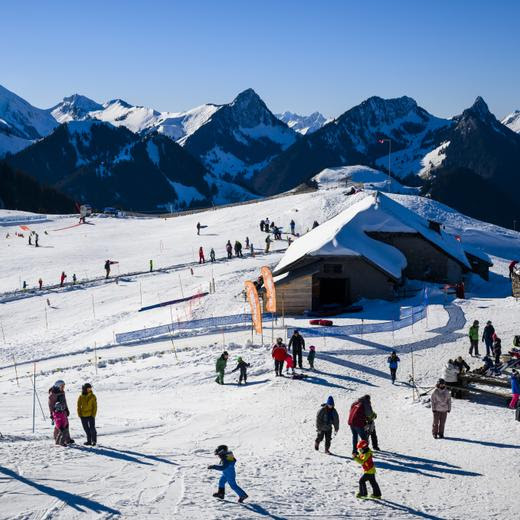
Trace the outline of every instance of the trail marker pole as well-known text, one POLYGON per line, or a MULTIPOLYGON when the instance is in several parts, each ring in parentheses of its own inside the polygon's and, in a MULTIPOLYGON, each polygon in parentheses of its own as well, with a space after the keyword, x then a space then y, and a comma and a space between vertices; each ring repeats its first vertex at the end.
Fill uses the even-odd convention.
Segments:
POLYGON ((179 275, 179 280, 181 292, 182 298, 184 298, 184 294, 182 282, 180 275, 179 273, 178 277, 179 275))
POLYGON ((95 309, 94 295, 92 293, 91 297, 92 305, 93 315, 94 319, 96 318, 95 309))
POLYGON ((35 431, 35 415, 36 395, 36 363, 34 363, 33 368, 33 397, 32 418, 32 432, 34 435, 35 431))
POLYGON ((2 333, 4 345, 6 342, 5 333, 4 331, 3 324, 4 323, 0 322, 0 326, 2 333))
POLYGON ((19 386, 19 381, 17 369, 17 366, 14 354, 12 355, 13 361, 15 371, 15 375, 18 388, 19 386))
POLYGON ((143 299, 142 286, 142 282, 139 282, 140 296, 140 305, 142 308, 143 304, 143 299))
POLYGON ((412 393, 413 401, 415 401, 415 381, 414 362, 414 351, 412 345, 410 347, 411 356, 412 374, 412 393))
POLYGON ((97 343, 95 340, 94 345, 94 352, 95 368, 96 376, 98 373, 98 365, 97 348, 97 343))
POLYGON ((44 306, 45 320, 46 325, 46 329, 48 329, 48 322, 47 307, 44 306))

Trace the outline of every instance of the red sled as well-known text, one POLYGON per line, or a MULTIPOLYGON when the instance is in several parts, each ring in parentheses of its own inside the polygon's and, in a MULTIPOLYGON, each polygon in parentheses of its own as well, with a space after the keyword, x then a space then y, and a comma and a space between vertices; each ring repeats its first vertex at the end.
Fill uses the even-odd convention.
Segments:
POLYGON ((333 321, 332 320, 318 319, 314 319, 309 321, 310 324, 313 325, 327 326, 331 326, 333 325, 333 321))

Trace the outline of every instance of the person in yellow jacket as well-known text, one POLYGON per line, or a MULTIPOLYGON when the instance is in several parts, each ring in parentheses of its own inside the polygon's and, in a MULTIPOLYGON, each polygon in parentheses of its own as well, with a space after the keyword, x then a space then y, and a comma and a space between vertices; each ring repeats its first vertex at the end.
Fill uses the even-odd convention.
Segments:
POLYGON ((366 440, 360 440, 357 444, 358 453, 354 458, 355 461, 362 465, 363 470, 363 474, 359 481, 359 491, 356 495, 357 498, 364 498, 381 499, 381 492, 375 477, 376 469, 373 460, 373 455, 366 440), (372 487, 373 493, 368 498, 367 493, 367 487, 366 482, 369 481, 372 487))
POLYGON ((77 401, 77 413, 81 420, 85 432, 87 436, 87 441, 83 445, 91 446, 95 446, 97 442, 97 432, 95 426, 95 418, 97 411, 97 400, 90 383, 85 383, 82 387, 82 392, 77 401))

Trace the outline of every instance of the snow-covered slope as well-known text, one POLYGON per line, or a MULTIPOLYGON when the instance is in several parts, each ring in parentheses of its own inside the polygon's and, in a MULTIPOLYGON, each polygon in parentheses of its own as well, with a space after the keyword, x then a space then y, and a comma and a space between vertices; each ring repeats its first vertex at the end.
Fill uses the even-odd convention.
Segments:
MULTIPOLYGON (((259 231, 258 221, 267 216, 286 227, 293 217, 301 233, 316 219, 322 222, 348 207, 350 200, 340 189, 300 194, 168 219, 92 219, 90 225, 75 226, 78 217, 54 218, 47 223, 26 224, 39 233, 42 248, 27 247, 25 239, 13 236, 18 227, 3 227, 11 236, 0 250, 0 290, 12 289, 25 279, 31 291, 41 275, 45 285, 56 282, 62 270, 78 277, 80 284, 2 304, 2 347, 0 351, 0 432, 0 517, 5 518, 52 518, 56 520, 107 518, 177 518, 197 520, 340 518, 405 520, 418 517, 432 520, 510 518, 516 507, 520 426, 501 400, 453 399, 444 439, 433 439, 427 395, 414 400, 408 380, 412 372, 421 393, 431 390, 449 358, 467 353, 467 324, 490 319, 508 347, 517 328, 518 303, 508 295, 507 260, 520 255, 519 233, 486 225, 417 196, 391 195, 409 207, 416 207, 432 218, 445 216, 465 241, 466 235, 484 245, 500 238, 502 258, 495 258, 490 282, 468 283, 466 300, 445 301, 445 295, 431 286, 427 319, 397 331, 341 337, 307 337, 307 343, 317 346, 316 373, 305 370, 306 380, 274 377, 270 349, 270 327, 251 341, 251 330, 207 332, 198 338, 166 337, 129 345, 114 345, 116 333, 189 319, 241 313, 245 310, 242 294, 244 279, 254 279, 262 265, 276 266, 286 241, 274 241, 271 255, 260 255, 265 235, 259 231), (372 398, 381 450, 374 455, 383 501, 358 501, 354 495, 362 469, 351 460, 351 437, 346 418, 352 401, 369 392, 372 398), (58 378, 65 381, 70 414, 70 430, 77 444, 75 448, 54 447, 46 402, 48 389, 58 378), (213 454, 217 445, 226 443, 237 457, 237 480, 251 498, 241 506, 230 489, 224 502, 214 500, 219 474, 206 468, 217 461, 213 454), (314 451, 316 413, 329 394, 335 398, 341 426, 332 443, 332 457, 314 451), (85 438, 74 407, 83 383, 92 382, 97 398, 98 447, 83 447, 85 438), (224 261, 226 240, 249 236, 258 255, 224 261), (196 300, 138 313, 139 307, 205 291, 212 279, 217 292, 196 300), (101 281, 82 285, 84 277, 104 276, 103 265, 107 258, 117 261, 111 275, 121 274, 118 284, 101 281), (215 385, 215 360, 224 349, 230 354, 224 387, 215 385), (238 388, 233 370, 239 355, 251 364, 247 386, 238 388), (395 348, 401 360, 396 386, 390 383, 386 357, 395 348), (201 245, 206 252, 214 246, 219 261, 197 265, 193 254, 201 245), (32 371, 36 372, 36 389, 43 411, 35 401, 35 434, 31 433, 33 403, 32 371), (130 271, 147 271, 152 258, 156 272, 122 277, 130 271), (483 505, 482 490, 493 489, 493 497, 483 505), (196 235, 196 222, 209 226, 196 235), (171 265, 178 266, 168 272, 158 270, 171 265)), ((365 301, 362 313, 335 319, 335 324, 371 324, 396 318, 400 305, 421 304, 419 297, 399 302, 365 301)), ((285 317, 286 326, 307 327, 309 320, 285 317)), ((280 319, 272 333, 285 336, 280 319)), ((478 358, 467 359, 473 369, 481 364, 478 358)))
POLYGON ((515 110, 514 112, 505 117, 502 121, 502 123, 515 132, 520 133, 520 110, 515 110))
POLYGON ((36 140, 49 134, 57 125, 56 120, 46 111, 35 107, 17 95, 0 85, 0 158, 7 153, 15 153, 29 145, 36 140))
POLYGON ((324 126, 329 121, 321 113, 317 112, 304 116, 288 111, 276 115, 280 120, 287 124, 290 128, 303 135, 312 133, 324 126))

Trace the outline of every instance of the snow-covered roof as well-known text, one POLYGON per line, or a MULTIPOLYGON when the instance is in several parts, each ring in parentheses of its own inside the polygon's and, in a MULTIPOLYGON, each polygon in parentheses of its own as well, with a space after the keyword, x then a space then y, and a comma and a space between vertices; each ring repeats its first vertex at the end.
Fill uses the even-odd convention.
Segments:
POLYGON ((274 270, 275 274, 281 274, 286 271, 296 262, 305 256, 358 256, 366 259, 397 279, 401 277, 402 270, 407 266, 406 257, 396 248, 368 236, 366 232, 393 232, 418 233, 469 269, 470 265, 461 245, 453 236, 442 231, 438 232, 429 228, 428 221, 381 193, 362 193, 351 196, 356 198, 353 204, 337 215, 296 240, 288 249, 274 270))

